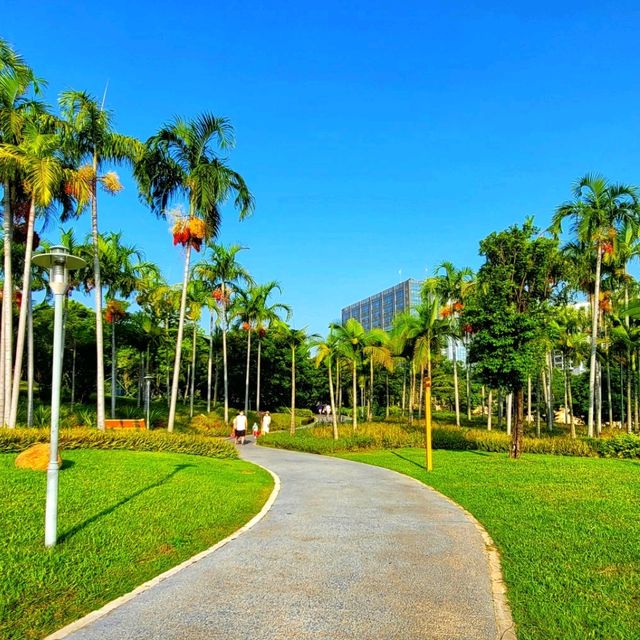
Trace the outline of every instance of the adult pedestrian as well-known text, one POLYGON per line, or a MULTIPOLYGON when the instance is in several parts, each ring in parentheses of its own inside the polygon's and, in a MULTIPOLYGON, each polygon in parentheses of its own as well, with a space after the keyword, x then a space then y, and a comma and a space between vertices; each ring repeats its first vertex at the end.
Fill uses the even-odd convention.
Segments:
POLYGON ((235 436, 235 442, 244 445, 247 427, 247 418, 244 414, 244 411, 240 411, 233 421, 233 424, 235 436))
POLYGON ((271 420, 271 416, 268 410, 263 414, 262 421, 261 431, 263 435, 268 434, 270 429, 271 420))

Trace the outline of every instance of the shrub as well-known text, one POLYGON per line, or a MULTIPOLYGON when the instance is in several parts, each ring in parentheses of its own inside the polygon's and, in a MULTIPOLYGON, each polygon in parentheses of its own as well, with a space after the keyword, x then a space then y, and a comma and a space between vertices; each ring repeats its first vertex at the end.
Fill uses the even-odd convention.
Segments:
MULTIPOLYGON (((136 451, 148 451, 184 453, 216 458, 237 458, 237 452, 232 444, 224 440, 194 435, 178 434, 159 431, 135 430, 111 430, 103 432, 93 429, 74 428, 76 429, 61 429, 59 437, 60 450, 71 449, 122 449, 136 451)), ((0 453, 19 452, 36 443, 49 441, 49 431, 44 429, 18 429, 0 429, 0 453)))
POLYGON ((594 450, 601 456, 605 457, 628 458, 640 458, 640 435, 624 433, 607 438, 597 439, 592 438, 588 440, 590 446, 594 450))

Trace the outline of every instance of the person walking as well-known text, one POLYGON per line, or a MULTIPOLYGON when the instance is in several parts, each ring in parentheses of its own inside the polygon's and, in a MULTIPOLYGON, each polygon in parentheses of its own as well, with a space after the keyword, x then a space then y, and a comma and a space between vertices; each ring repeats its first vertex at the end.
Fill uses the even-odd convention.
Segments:
POLYGON ((235 436, 235 442, 244 445, 247 427, 247 418, 244 414, 244 411, 240 411, 233 421, 233 424, 235 436))
POLYGON ((271 417, 269 411, 266 411, 262 418, 262 422, 261 431, 263 435, 267 435, 269 433, 271 421, 271 417))

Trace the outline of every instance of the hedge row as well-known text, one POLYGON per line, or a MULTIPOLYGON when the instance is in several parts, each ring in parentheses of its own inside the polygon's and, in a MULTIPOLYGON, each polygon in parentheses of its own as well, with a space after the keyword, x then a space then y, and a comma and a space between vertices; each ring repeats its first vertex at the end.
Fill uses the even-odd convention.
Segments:
MULTIPOLYGON (((72 429, 61 429, 59 437, 60 450, 71 449, 123 449, 137 451, 145 451, 183 453, 216 458, 237 458, 237 451, 229 441, 195 435, 174 434, 163 431, 129 430, 110 430, 103 432, 95 429, 76 428, 72 429)), ((19 452, 34 444, 49 441, 49 429, 18 429, 0 429, 0 452, 19 452)))
MULTIPOLYGON (((320 454, 371 449, 392 449, 410 447, 424 447, 424 435, 416 431, 410 432, 401 430, 396 427, 385 430, 383 426, 379 430, 350 435, 334 440, 327 436, 328 430, 313 429, 297 432, 295 436, 291 436, 287 433, 275 433, 263 438, 262 443, 268 446, 320 454)), ((586 457, 591 456, 630 458, 640 458, 640 436, 624 434, 600 439, 573 439, 564 437, 524 438, 523 451, 529 453, 548 454, 586 457)), ((493 452, 509 452, 512 438, 503 432, 443 426, 433 428, 432 441, 434 449, 465 450, 475 450, 493 452)))

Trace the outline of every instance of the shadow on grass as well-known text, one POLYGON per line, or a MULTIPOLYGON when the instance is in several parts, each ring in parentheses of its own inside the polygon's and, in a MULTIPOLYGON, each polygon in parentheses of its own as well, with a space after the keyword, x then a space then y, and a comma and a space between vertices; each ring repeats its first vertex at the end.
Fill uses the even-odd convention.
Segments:
POLYGON ((174 476, 181 471, 195 465, 189 464, 179 464, 169 473, 164 477, 155 482, 144 487, 135 492, 87 519, 83 522, 73 527, 68 531, 62 534, 59 538, 59 542, 64 542, 89 525, 112 513, 117 509, 139 496, 168 482, 174 476))
POLYGON ((407 457, 402 455, 396 451, 392 450, 389 452, 391 453, 397 457, 408 462, 421 469, 422 470, 426 471, 426 462, 424 465, 417 462, 407 457))

